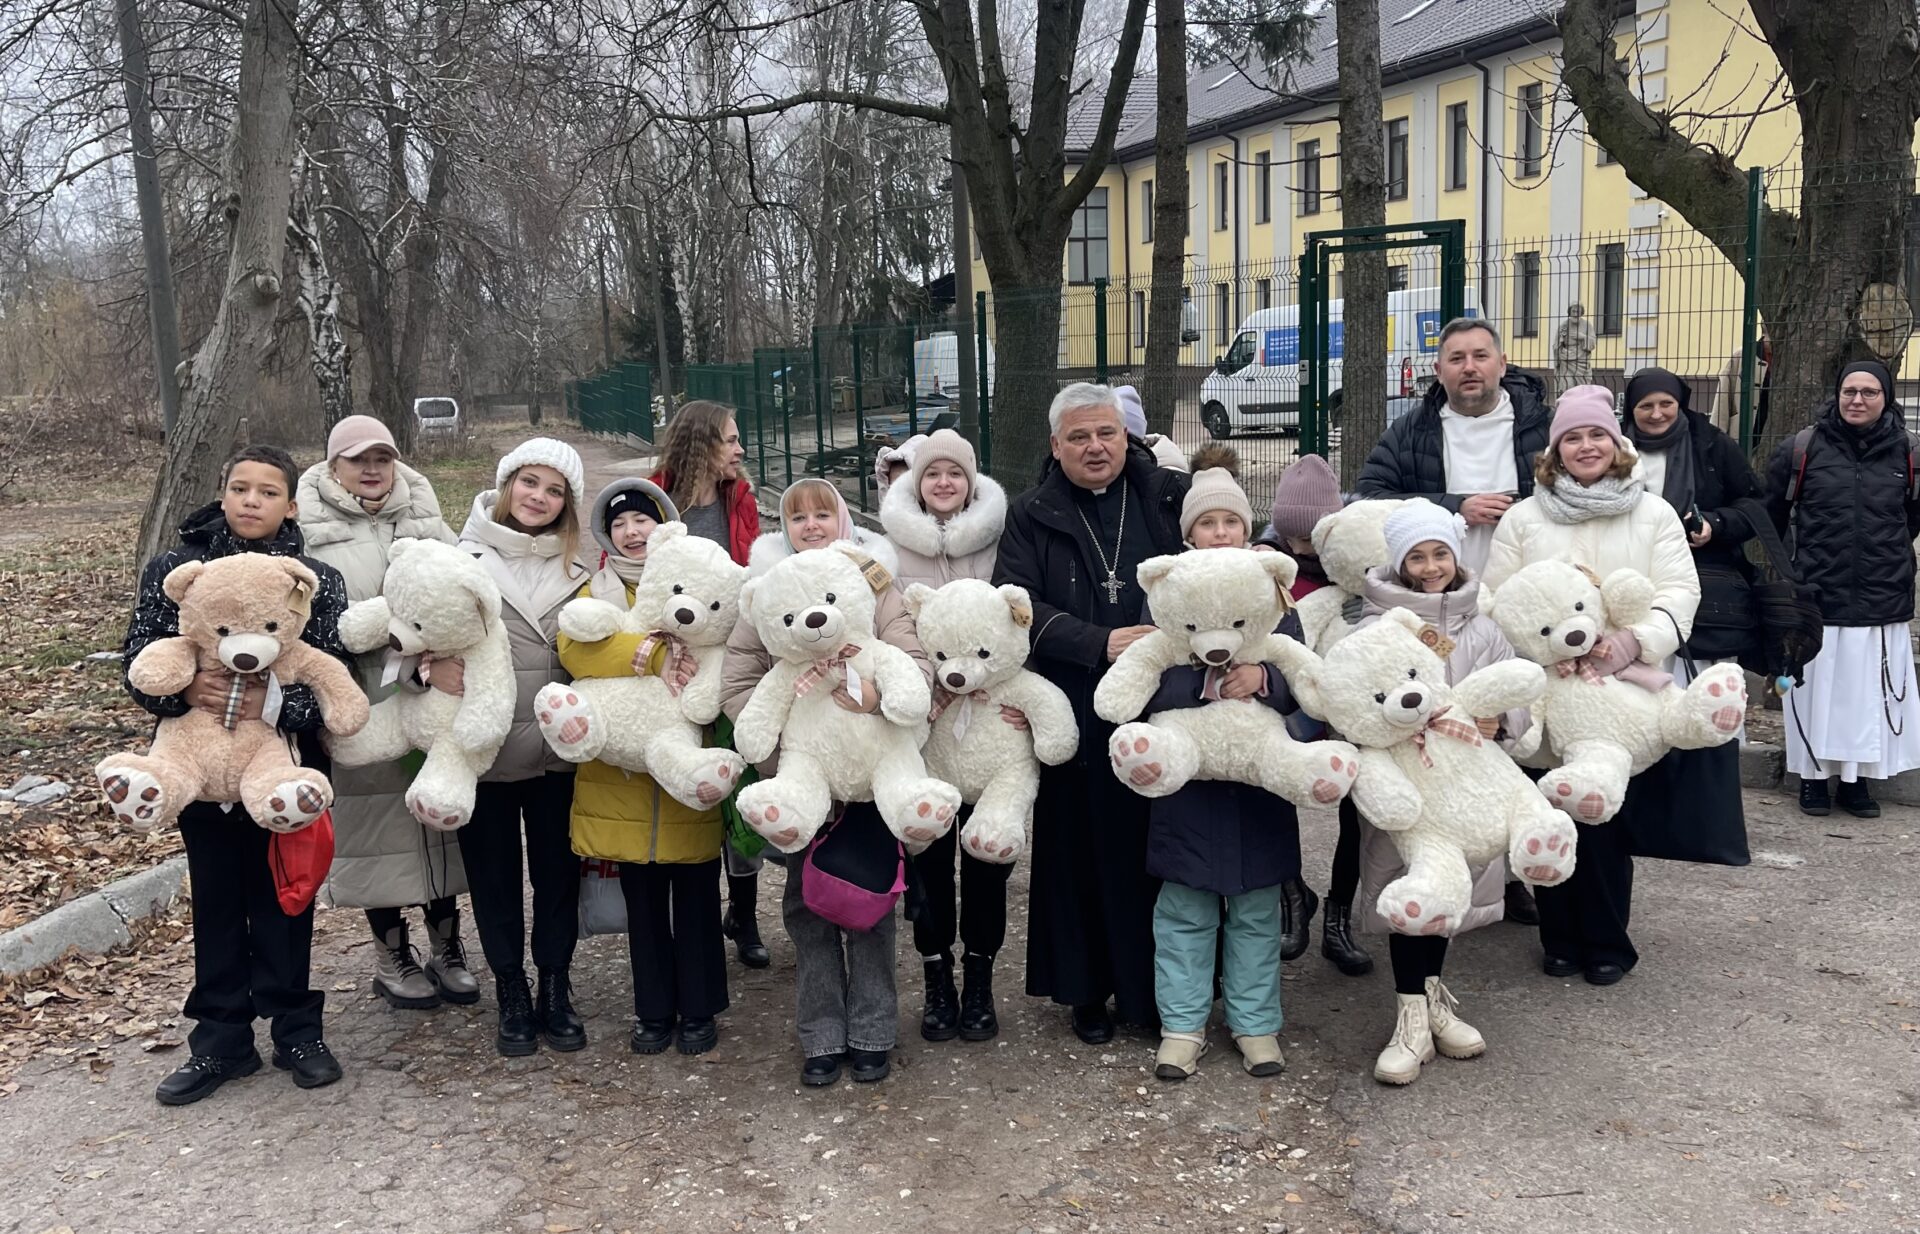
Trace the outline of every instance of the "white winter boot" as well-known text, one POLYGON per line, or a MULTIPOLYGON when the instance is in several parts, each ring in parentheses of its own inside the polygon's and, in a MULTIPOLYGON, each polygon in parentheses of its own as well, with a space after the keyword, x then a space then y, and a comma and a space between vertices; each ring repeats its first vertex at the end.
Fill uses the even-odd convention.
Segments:
POLYGON ((1469 1059, 1481 1055, 1486 1050, 1486 1042, 1478 1030, 1457 1017, 1458 1002, 1437 976, 1425 979, 1427 1016, 1433 1043, 1440 1053, 1454 1059, 1469 1059))
POLYGON ((1373 1076, 1380 1082, 1393 1085, 1407 1085, 1418 1079, 1422 1065, 1435 1057, 1434 1045, 1428 1022, 1428 1000, 1426 996, 1398 994, 1399 1011, 1394 1034, 1376 1060, 1373 1076))
POLYGON ((1160 1080, 1180 1082, 1196 1073, 1201 1058, 1211 1046, 1204 1033, 1163 1032, 1162 1041, 1157 1052, 1155 1074, 1160 1080))

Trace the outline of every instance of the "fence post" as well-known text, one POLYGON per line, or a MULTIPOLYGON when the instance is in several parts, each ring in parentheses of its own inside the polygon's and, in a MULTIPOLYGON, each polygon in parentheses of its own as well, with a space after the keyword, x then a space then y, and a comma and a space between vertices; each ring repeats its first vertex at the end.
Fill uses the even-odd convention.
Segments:
MULTIPOLYGON (((863 368, 861 361, 861 336, 857 330, 849 327, 848 334, 852 349, 851 361, 853 388, 855 457, 858 461, 862 456, 864 437, 863 368)), ((868 472, 863 468, 859 474, 859 494, 860 508, 863 513, 869 511, 866 481, 868 472)))
POLYGON ((1108 314, 1108 279, 1099 277, 1094 283, 1094 318, 1096 382, 1103 385, 1108 383, 1108 340, 1107 336, 1108 314))
POLYGON ((1748 169, 1747 233, 1744 258, 1743 335, 1741 366, 1738 437, 1743 452, 1750 452, 1758 324, 1758 281, 1760 272, 1762 231, 1761 224, 1764 201, 1764 170, 1756 165, 1748 169))
MULTIPOLYGON (((909 325, 902 328, 901 335, 904 345, 904 354, 906 378, 906 392, 909 437, 918 434, 918 415, 917 378, 915 350, 918 334, 915 326, 909 325)), ((963 344, 956 338, 956 357, 960 352, 963 344)))
POLYGON ((979 458, 982 470, 991 473, 992 451, 992 437, 990 415, 990 392, 993 370, 989 363, 990 358, 987 322, 987 292, 981 291, 976 294, 976 323, 978 356, 979 362, 976 376, 978 387, 979 458))
POLYGON ((816 433, 815 465, 820 476, 824 479, 827 473, 825 437, 830 420, 827 404, 830 393, 830 384, 821 364, 820 327, 815 327, 812 333, 811 362, 815 409, 816 433))

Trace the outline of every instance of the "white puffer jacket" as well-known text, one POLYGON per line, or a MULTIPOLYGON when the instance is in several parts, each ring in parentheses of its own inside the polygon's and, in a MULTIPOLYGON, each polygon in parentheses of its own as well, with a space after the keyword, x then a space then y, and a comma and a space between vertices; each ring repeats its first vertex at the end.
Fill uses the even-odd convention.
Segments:
POLYGON ((989 476, 977 475, 970 478, 973 496, 968 505, 943 523, 923 508, 912 484, 904 481, 890 485, 882 502, 880 519, 899 562, 895 580, 902 591, 915 582, 936 588, 958 579, 991 580, 1008 506, 1005 490, 989 476))

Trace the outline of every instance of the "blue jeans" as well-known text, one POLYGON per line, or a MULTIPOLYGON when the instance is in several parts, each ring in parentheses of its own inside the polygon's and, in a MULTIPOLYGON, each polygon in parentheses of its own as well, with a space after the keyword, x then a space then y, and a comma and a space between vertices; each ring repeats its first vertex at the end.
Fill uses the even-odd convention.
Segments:
MULTIPOLYGON (((1162 884, 1154 913, 1156 997, 1164 1032, 1204 1033, 1211 1009, 1217 937, 1222 929, 1221 895, 1168 882, 1162 884)), ((1282 1026, 1279 889, 1276 885, 1225 898, 1224 1000, 1228 1030, 1238 1036, 1277 1034, 1282 1026)))

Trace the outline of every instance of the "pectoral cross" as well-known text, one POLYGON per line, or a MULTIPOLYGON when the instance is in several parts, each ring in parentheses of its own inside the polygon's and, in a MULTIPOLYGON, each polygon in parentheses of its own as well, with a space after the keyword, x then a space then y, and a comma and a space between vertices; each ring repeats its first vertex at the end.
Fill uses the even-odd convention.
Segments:
POLYGON ((1109 571, 1106 581, 1096 584, 1106 591, 1109 604, 1117 604, 1120 592, 1124 585, 1117 578, 1114 572, 1109 571))

